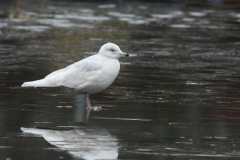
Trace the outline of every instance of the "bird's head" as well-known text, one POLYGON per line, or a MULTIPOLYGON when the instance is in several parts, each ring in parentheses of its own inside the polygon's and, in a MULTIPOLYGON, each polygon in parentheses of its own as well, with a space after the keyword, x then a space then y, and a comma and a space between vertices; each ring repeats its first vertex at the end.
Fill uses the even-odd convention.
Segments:
POLYGON ((126 53, 122 52, 120 48, 116 44, 112 43, 109 43, 111 42, 105 44, 100 48, 99 53, 99 55, 101 55, 105 56, 109 58, 112 58, 117 59, 121 57, 126 57, 130 56, 126 53))

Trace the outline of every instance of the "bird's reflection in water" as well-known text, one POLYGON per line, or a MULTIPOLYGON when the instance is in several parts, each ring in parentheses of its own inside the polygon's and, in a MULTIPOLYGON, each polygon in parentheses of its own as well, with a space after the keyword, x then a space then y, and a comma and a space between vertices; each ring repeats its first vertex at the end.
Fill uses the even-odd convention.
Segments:
MULTIPOLYGON (((28 128, 21 128, 22 132, 40 135, 47 141, 51 144, 57 147, 61 150, 66 151, 74 157, 88 160, 103 159, 117 159, 118 155, 118 148, 117 139, 110 134, 105 128, 95 125, 87 124, 90 114, 90 110, 82 112, 81 111, 83 107, 78 105, 75 115, 78 121, 83 120, 83 117, 79 116, 85 113, 86 121, 86 125, 75 126, 67 127, 54 127, 46 128, 42 127, 28 128)), ((78 101, 79 97, 77 96, 78 101)))

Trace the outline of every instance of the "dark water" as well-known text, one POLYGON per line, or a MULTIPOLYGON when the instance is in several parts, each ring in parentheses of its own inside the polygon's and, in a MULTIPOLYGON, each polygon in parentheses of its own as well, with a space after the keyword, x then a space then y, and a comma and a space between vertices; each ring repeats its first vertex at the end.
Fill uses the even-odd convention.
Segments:
POLYGON ((175 5, 155 3, 123 3, 105 6, 94 3, 78 3, 50 2, 45 4, 11 8, 2 12, 0 23, 0 159, 6 160, 45 159, 129 159, 238 159, 240 155, 240 66, 240 10, 233 7, 215 6, 205 6, 199 7, 180 4, 175 5), (85 108, 84 95, 78 95, 72 90, 64 88, 20 88, 23 82, 40 79, 51 72, 98 52, 99 48, 106 42, 112 42, 118 44, 122 50, 130 54, 130 58, 121 58, 121 71, 114 83, 105 91, 91 95, 93 105, 102 105, 103 111, 90 113, 89 124, 85 124, 87 112, 85 108))

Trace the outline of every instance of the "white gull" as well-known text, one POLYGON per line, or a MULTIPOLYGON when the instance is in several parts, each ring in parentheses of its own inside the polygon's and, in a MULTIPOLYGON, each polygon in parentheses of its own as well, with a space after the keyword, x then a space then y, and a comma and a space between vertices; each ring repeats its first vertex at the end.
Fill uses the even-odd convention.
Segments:
POLYGON ((90 104, 89 94, 100 92, 109 87, 113 82, 117 76, 119 72, 120 68, 120 64, 118 58, 125 56, 130 56, 126 53, 122 52, 120 48, 116 44, 112 43, 105 43, 100 49, 98 54, 86 58, 70 65, 63 69, 58 70, 48 75, 43 79, 38 80, 29 82, 22 83, 22 87, 58 87, 62 86, 71 88, 75 89, 79 93, 88 95, 86 99, 88 108, 93 108, 90 104))

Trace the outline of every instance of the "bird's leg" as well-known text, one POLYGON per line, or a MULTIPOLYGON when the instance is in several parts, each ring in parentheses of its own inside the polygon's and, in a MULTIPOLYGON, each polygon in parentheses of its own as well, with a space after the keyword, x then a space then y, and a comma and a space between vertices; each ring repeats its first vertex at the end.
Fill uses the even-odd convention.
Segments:
POLYGON ((96 106, 92 107, 90 103, 89 94, 87 94, 86 99, 87 106, 87 110, 88 110, 92 111, 90 110, 96 111, 100 111, 101 110, 101 106, 96 106))
POLYGON ((86 124, 90 123, 89 122, 90 113, 92 109, 91 108, 87 108, 86 120, 86 124))

